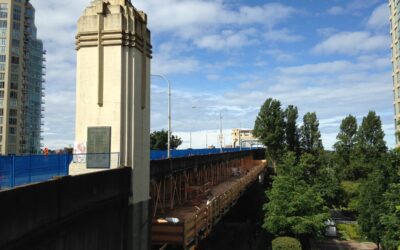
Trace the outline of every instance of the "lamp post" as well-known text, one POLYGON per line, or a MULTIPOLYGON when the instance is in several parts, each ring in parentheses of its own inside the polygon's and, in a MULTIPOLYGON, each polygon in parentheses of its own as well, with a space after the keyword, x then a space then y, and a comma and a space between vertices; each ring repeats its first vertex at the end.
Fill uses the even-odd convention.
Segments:
POLYGON ((159 77, 166 81, 168 85, 168 140, 167 144, 168 144, 167 154, 167 158, 171 158, 171 84, 169 80, 163 75, 159 74, 152 74, 152 76, 157 77, 159 77))

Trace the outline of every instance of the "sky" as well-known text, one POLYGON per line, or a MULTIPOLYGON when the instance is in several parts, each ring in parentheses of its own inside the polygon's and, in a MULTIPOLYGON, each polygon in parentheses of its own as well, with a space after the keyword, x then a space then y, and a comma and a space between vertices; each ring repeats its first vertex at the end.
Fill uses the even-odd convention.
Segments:
MULTIPOLYGON (((151 32, 153 49, 152 74, 164 74, 172 82, 172 131, 183 139, 182 148, 201 148, 210 145, 218 146, 217 137, 220 125, 219 113, 221 112, 225 144, 231 144, 230 133, 232 128, 253 128, 260 106, 270 97, 280 100, 283 107, 294 105, 299 108, 299 125, 306 112, 316 112, 319 120, 324 147, 330 150, 335 142, 341 120, 349 114, 356 115, 359 125, 370 109, 376 111, 382 120, 388 146, 394 147, 394 115, 391 70, 389 15, 387 0, 298 0, 264 1, 252 0, 132 0, 133 6, 147 13, 151 32)), ((46 51, 47 66, 44 130, 44 146, 51 148, 61 148, 74 144, 75 110, 75 87, 76 55, 75 46, 76 24, 85 7, 90 4, 90 0, 30 0, 36 9, 36 22, 39 38, 43 39, 46 51)), ((152 76, 151 130, 167 129, 167 84, 161 79, 152 76)))

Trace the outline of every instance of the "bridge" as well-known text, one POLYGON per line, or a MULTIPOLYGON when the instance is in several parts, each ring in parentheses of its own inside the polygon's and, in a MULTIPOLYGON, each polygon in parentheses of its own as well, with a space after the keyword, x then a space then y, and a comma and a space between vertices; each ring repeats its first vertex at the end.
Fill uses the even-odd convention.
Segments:
POLYGON ((121 250, 132 249, 132 245, 152 245, 155 250, 170 245, 177 246, 183 249, 194 249, 200 241, 212 233, 212 229, 245 191, 247 187, 266 171, 262 150, 249 150, 239 152, 232 152, 209 155, 200 155, 178 158, 151 161, 150 190, 152 201, 152 208, 146 217, 136 218, 130 211, 130 193, 132 169, 127 167, 80 175, 63 177, 40 183, 22 186, 12 189, 0 191, 0 204, 2 204, 0 215, 0 249, 10 250, 25 249, 57 250, 66 249, 82 250, 99 249, 121 250), (142 242, 132 242, 136 230, 130 225, 129 220, 136 220, 138 225, 151 224, 151 242, 147 239, 138 239, 142 242))

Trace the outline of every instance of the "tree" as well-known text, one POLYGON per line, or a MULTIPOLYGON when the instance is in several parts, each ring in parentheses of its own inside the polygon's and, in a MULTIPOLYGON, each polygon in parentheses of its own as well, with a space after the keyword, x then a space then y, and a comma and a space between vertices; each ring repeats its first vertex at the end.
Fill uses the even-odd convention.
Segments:
POLYGON ((319 122, 315 113, 315 112, 311 113, 309 112, 304 115, 303 120, 303 124, 300 129, 301 145, 302 150, 303 150, 308 153, 316 154, 320 153, 323 149, 322 141, 321 138, 321 134, 319 130, 319 122))
POLYGON ((297 153, 296 154, 298 157, 300 153, 300 145, 299 130, 297 126, 298 112, 298 108, 292 105, 289 105, 285 111, 284 113, 285 123, 285 132, 286 146, 287 150, 297 153))
POLYGON ((386 209, 385 213, 381 215, 380 221, 383 226, 383 231, 382 242, 385 249, 396 249, 400 244, 400 204, 400 183, 392 183, 389 187, 384 196, 384 205, 386 209))
POLYGON ((285 127, 284 116, 281 107, 281 103, 277 100, 270 98, 265 101, 265 102, 261 108, 259 113, 256 119, 254 129, 254 136, 260 139, 260 140, 266 148, 266 153, 269 161, 276 167, 277 162, 279 161, 282 156, 284 151, 285 135, 285 127))
POLYGON ((267 194, 269 202, 264 205, 265 217, 263 227, 271 233, 278 235, 301 236, 308 236, 310 235, 319 236, 323 234, 325 227, 324 222, 329 216, 324 206, 324 202, 322 198, 316 190, 308 185, 303 181, 291 176, 282 175, 275 178, 271 189, 267 194))
POLYGON ((371 240, 378 244, 383 243, 388 243, 396 241, 396 236, 391 233, 392 224, 396 218, 397 209, 397 205, 399 201, 399 194, 396 185, 400 183, 399 170, 400 158, 400 154, 394 151, 387 153, 378 161, 374 163, 374 167, 372 168, 372 172, 361 186, 360 191, 358 213, 359 211, 358 221, 362 230, 368 237, 371 240))
POLYGON ((384 140, 385 135, 382 129, 382 125, 379 115, 378 117, 374 111, 369 111, 368 116, 364 117, 361 125, 358 131, 357 136, 357 146, 359 153, 365 156, 367 161, 376 160, 380 158, 387 150, 386 143, 384 140))
POLYGON ((359 204, 359 215, 357 219, 362 231, 366 234, 369 239, 373 241, 378 245, 381 243, 383 230, 383 226, 380 220, 381 215, 385 212, 384 206, 382 204, 382 198, 385 191, 385 183, 383 171, 380 169, 376 169, 369 177, 366 182, 362 184, 360 193, 359 204))
POLYGON ((357 136, 357 121, 355 117, 350 115, 343 119, 340 127, 340 131, 336 137, 338 141, 334 145, 336 152, 336 157, 339 169, 338 170, 339 176, 343 179, 354 179, 355 174, 353 170, 353 166, 351 163, 351 159, 354 159, 355 153, 355 148, 357 136))
MULTIPOLYGON (((168 132, 164 130, 160 130, 162 131, 154 131, 154 132, 150 134, 150 144, 151 150, 167 150, 168 146, 168 132)), ((181 145, 183 141, 179 137, 172 135, 171 138, 171 149, 175 149, 181 145)))

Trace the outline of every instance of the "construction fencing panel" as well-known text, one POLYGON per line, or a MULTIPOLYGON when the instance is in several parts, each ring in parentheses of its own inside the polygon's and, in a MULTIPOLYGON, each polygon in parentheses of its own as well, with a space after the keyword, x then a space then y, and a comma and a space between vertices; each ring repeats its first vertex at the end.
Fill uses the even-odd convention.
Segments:
POLYGON ((68 175, 68 171, 69 165, 72 160, 73 156, 69 154, 55 154, 53 155, 38 155, 16 156, 0 156, 0 189, 5 189, 27 184, 45 181, 56 177, 68 175))
MULTIPOLYGON (((171 157, 174 158, 186 157, 190 156, 199 155, 206 155, 222 153, 220 148, 216 148, 214 149, 196 149, 176 150, 171 150, 171 157)), ((151 160, 158 160, 167 159, 168 154, 167 150, 151 150, 151 160)), ((254 149, 248 148, 223 148, 222 151, 223 153, 234 152, 252 150, 254 149)))

